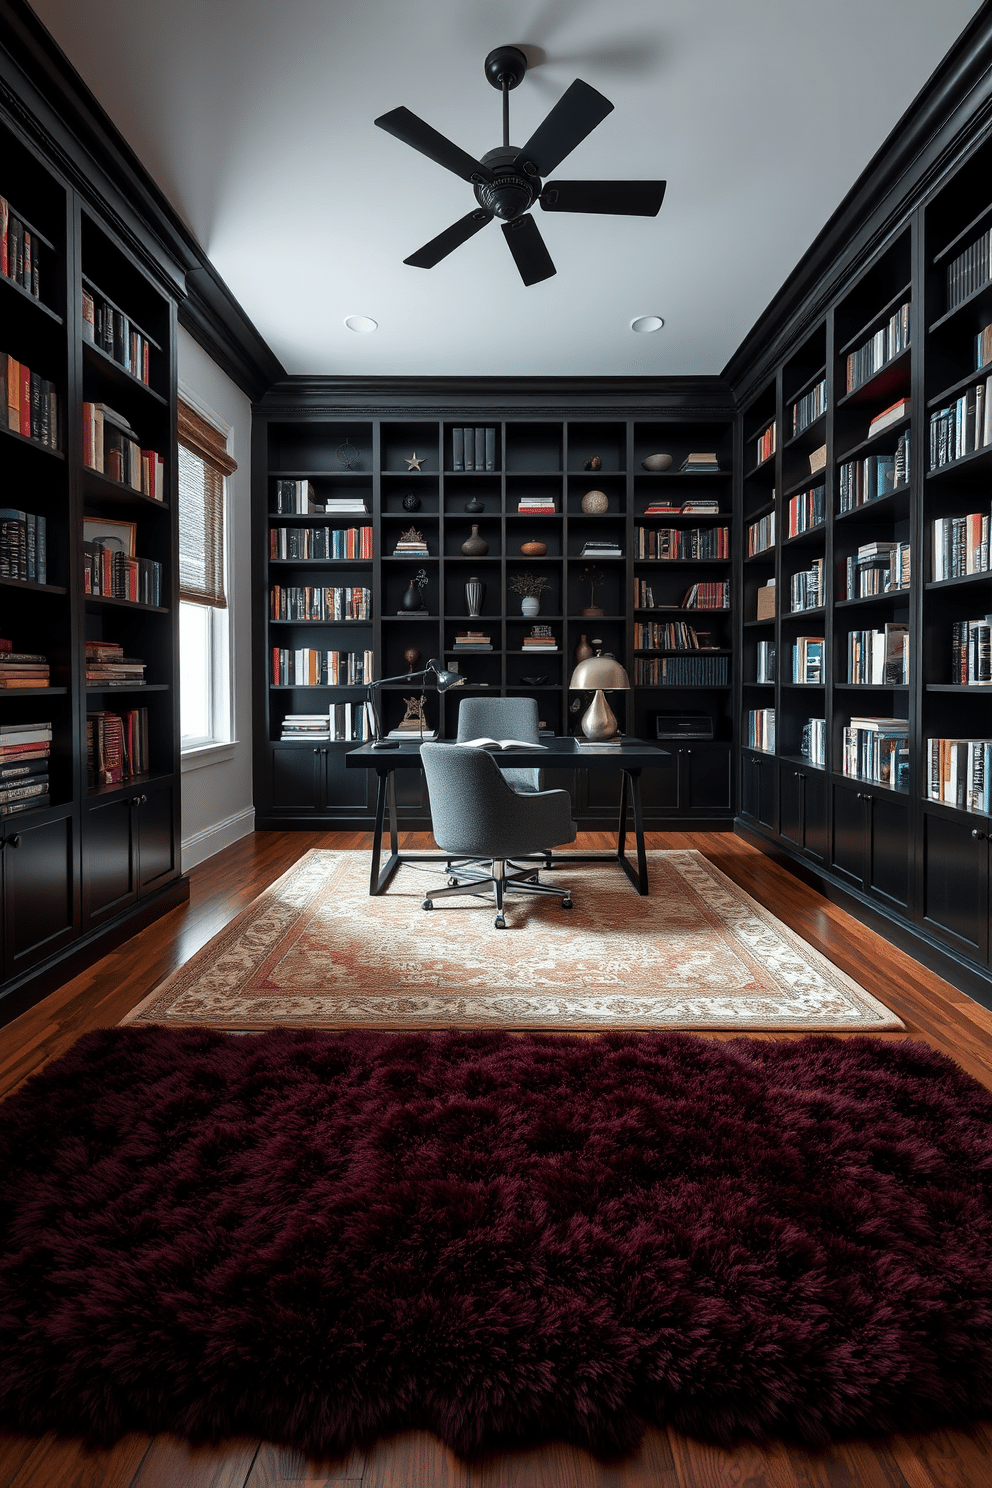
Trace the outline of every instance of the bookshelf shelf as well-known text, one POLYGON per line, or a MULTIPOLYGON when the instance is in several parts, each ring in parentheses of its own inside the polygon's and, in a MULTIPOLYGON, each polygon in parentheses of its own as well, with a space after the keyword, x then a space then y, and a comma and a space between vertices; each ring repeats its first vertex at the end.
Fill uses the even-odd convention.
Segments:
POLYGON ((130 506, 168 512, 169 508, 168 503, 160 501, 85 465, 80 469, 85 499, 130 506))
POLYGON ((41 299, 36 297, 14 280, 0 273, 0 292, 8 292, 29 305, 40 314, 48 318, 56 326, 61 327, 65 324, 63 318, 52 309, 41 299))
POLYGON ((130 393, 137 393, 164 408, 168 408, 168 400, 131 372, 108 353, 98 346, 85 340, 83 346, 84 361, 97 366, 105 378, 130 393))
POLYGON ((0 434, 10 441, 15 441, 19 446, 34 450, 41 454, 63 462, 66 457, 63 451, 44 444, 40 441, 0 425, 0 434))
POLYGON ((0 698, 48 697, 63 696, 68 695, 68 688, 59 686, 50 687, 22 688, 0 688, 0 698))
POLYGON ((129 600, 108 596, 85 594, 84 601, 87 606, 108 607, 137 611, 149 612, 154 614, 165 615, 169 614, 169 607, 153 605, 143 602, 129 600))
POLYGON ((15 589, 37 594, 46 594, 54 596, 64 596, 68 594, 68 590, 62 586, 51 584, 0 576, 0 584, 5 588, 15 589))

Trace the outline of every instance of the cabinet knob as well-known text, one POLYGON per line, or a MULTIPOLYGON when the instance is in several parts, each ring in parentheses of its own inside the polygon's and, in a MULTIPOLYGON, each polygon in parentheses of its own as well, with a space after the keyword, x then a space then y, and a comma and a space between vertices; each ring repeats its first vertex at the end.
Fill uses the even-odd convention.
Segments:
POLYGON ((147 803, 147 799, 148 799, 146 794, 141 794, 139 800, 139 804, 143 805, 147 803))
POLYGON ((865 793, 859 792, 858 791, 856 799, 861 800, 865 800, 865 793))
POLYGON ((798 771, 794 771, 794 778, 800 778, 800 772, 798 771))
POLYGON ((320 755, 320 751, 319 749, 315 747, 312 752, 316 756, 320 755))
POLYGON ((135 796, 131 797, 131 804, 136 807, 140 805, 142 800, 141 796, 135 796))
POLYGON ((977 841, 981 841, 986 839, 986 833, 976 828, 971 831, 972 838, 977 841))
POLYGON ((14 849, 20 848, 22 840, 20 835, 15 835, 6 839, 4 845, 8 846, 14 849))

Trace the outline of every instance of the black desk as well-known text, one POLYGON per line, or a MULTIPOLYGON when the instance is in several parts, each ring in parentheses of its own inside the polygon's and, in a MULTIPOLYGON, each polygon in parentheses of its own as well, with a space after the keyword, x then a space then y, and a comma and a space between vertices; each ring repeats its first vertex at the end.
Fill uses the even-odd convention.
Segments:
MULTIPOLYGON (((512 767, 598 770, 617 769, 622 771, 616 853, 552 855, 549 868, 562 867, 570 863, 602 861, 619 863, 641 896, 649 893, 640 786, 642 770, 673 768, 675 758, 666 750, 637 739, 625 738, 618 748, 584 748, 572 737, 556 737, 545 740, 545 747, 494 752, 495 757, 512 767), (632 813, 637 859, 636 869, 625 853, 628 811, 632 813)), ((398 749, 376 750, 368 743, 346 753, 346 767, 377 771, 378 783, 369 895, 382 893, 401 861, 446 861, 437 854, 399 854, 398 845, 394 774, 397 769, 420 769, 420 739, 400 740, 398 749), (381 865, 383 828, 388 811, 391 850, 385 864, 381 865)))

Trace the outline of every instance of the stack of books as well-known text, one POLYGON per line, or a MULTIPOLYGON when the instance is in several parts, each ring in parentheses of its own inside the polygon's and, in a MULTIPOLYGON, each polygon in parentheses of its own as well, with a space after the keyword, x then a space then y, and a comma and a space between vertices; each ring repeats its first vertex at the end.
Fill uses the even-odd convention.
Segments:
POLYGON ((34 723, 6 723, 0 726, 0 817, 49 805, 48 761, 51 746, 52 726, 50 722, 34 723))
POLYGON ((616 542, 604 540, 586 540, 578 556, 586 558, 611 559, 618 559, 623 557, 622 547, 616 542))
POLYGON ((536 515, 555 514, 557 510, 554 496, 537 495, 539 496, 519 497, 517 510, 519 514, 536 515))
POLYGON ((8 354, 0 353, 0 425, 12 431, 52 449, 59 449, 58 399, 54 384, 8 354))
POLYGON ((453 648, 454 653, 493 651, 491 636, 479 631, 458 631, 455 636, 453 648))
POLYGON ((24 581, 47 583, 47 525, 45 517, 12 508, 0 508, 0 577, 14 578, 24 581))
POLYGON ((689 453, 680 468, 682 472, 712 472, 721 470, 715 453, 689 453))
POLYGON ((10 641, 0 639, 0 689, 9 690, 50 687, 50 672, 48 660, 44 655, 14 652, 10 641))
MULTIPOLYGON (((368 508, 365 499, 360 496, 327 497, 322 506, 314 506, 310 509, 334 515, 344 515, 367 514, 368 508)), ((310 490, 312 499, 312 486, 310 490)))
POLYGON ((522 645, 523 652, 553 652, 558 650, 557 638, 550 634, 532 634, 523 638, 522 645))
POLYGON ((428 546, 421 534, 414 532, 412 528, 409 533, 405 533, 396 541, 393 552, 393 556, 407 557, 414 556, 427 556, 429 552, 428 546))
POLYGON ((688 500, 682 503, 681 510, 684 513, 715 515, 719 514, 720 508, 719 500, 715 498, 700 497, 688 500))
POLYGON ((681 514, 682 508, 678 502, 662 500, 651 501, 645 509, 643 514, 647 516, 681 514))
POLYGON ((125 417, 103 403, 83 403, 83 462, 89 468, 156 500, 163 500, 165 493, 165 469, 163 457, 152 449, 142 448, 138 436, 125 417))
POLYGON ((144 684, 146 663, 138 658, 125 657, 122 645, 109 642, 86 641, 86 668, 85 675, 87 687, 102 688, 117 686, 135 686, 144 684))
POLYGON ((305 742, 362 741, 371 737, 365 703, 348 701, 341 703, 332 703, 324 713, 308 713, 286 714, 282 721, 280 742, 305 742))
POLYGON ((285 715, 282 722, 280 742, 317 742, 330 740, 330 710, 320 713, 301 713, 285 715))

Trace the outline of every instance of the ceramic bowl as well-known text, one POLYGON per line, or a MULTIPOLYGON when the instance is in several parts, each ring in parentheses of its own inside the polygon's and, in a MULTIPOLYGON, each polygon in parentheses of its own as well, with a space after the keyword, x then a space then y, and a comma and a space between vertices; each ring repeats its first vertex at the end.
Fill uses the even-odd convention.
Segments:
POLYGON ((545 556, 548 550, 547 544, 543 542, 535 540, 531 540, 520 544, 520 553, 529 557, 545 556))
POLYGON ((539 676, 526 676, 521 678, 521 680, 525 685, 532 686, 537 686, 543 684, 546 680, 546 675, 539 676))
POLYGON ((673 462, 673 458, 670 454, 664 453, 657 453, 648 456, 642 461, 642 465, 645 470, 652 472, 661 472, 670 468, 673 462))

